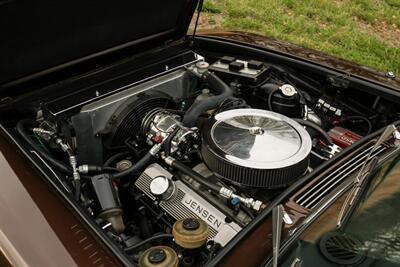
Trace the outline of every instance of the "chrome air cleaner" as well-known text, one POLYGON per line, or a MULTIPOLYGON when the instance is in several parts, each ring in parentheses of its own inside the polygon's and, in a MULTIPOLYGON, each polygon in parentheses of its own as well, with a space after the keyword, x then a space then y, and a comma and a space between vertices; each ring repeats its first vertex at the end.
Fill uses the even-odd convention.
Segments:
POLYGON ((304 173, 308 166, 312 142, 310 137, 306 130, 299 124, 287 117, 274 112, 256 109, 237 109, 219 113, 203 127, 202 156, 208 167, 217 175, 235 184, 250 187, 276 188, 287 185, 304 173))

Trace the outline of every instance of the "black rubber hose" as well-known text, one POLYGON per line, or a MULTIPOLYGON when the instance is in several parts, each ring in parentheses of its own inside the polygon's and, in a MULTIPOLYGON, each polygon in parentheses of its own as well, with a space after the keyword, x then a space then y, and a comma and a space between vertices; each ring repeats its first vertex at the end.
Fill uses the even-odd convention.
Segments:
POLYGON ((112 174, 112 178, 115 179, 131 176, 137 173, 141 170, 146 167, 153 157, 153 155, 149 152, 148 152, 138 161, 129 168, 123 171, 118 173, 112 174))
POLYGON ((280 89, 278 88, 275 89, 269 93, 268 100, 268 107, 270 111, 273 111, 272 102, 272 98, 275 93, 280 89))
POLYGON ((208 181, 207 179, 184 164, 175 159, 173 160, 172 161, 171 166, 184 174, 190 177, 200 184, 217 193, 221 192, 220 191, 221 187, 215 184, 208 181))
POLYGON ((122 152, 115 154, 114 155, 107 159, 103 165, 104 167, 102 168, 106 167, 110 167, 110 166, 114 161, 123 156, 125 156, 129 154, 129 152, 125 151, 123 152, 122 152))
MULTIPOLYGON (((62 162, 54 158, 47 152, 42 149, 31 139, 29 135, 26 131, 26 124, 30 124, 33 125, 33 122, 30 120, 22 120, 17 123, 16 128, 18 132, 25 141, 42 157, 52 165, 68 175, 73 175, 73 173, 72 168, 71 168, 62 162)), ((105 170, 112 171, 116 171, 116 169, 114 168, 106 168, 94 166, 92 166, 97 168, 102 171, 105 170)), ((91 177, 84 176, 80 176, 83 178, 89 178, 91 177)))
POLYGON ((75 200, 78 201, 80 200, 81 190, 81 182, 80 180, 76 180, 74 181, 75 191, 75 200))
POLYGON ((213 73, 206 71, 202 76, 202 78, 208 85, 212 92, 217 95, 208 98, 204 100, 193 103, 186 113, 183 118, 183 125, 187 127, 191 127, 195 126, 198 119, 203 113, 209 110, 217 107, 227 98, 233 95, 231 88, 229 86, 213 73))
POLYGON ((169 134, 169 135, 166 139, 164 143, 164 147, 165 155, 166 157, 170 156, 171 148, 171 142, 174 137, 179 130, 181 128, 177 127, 173 130, 173 132, 169 134))
POLYGON ((368 129, 366 135, 370 134, 372 130, 372 125, 369 119, 363 116, 355 115, 353 116, 349 116, 345 118, 344 118, 339 121, 340 123, 353 120, 360 120, 364 121, 367 125, 368 129))
POLYGON ((100 168, 102 169, 102 171, 108 172, 109 171, 114 172, 118 172, 118 169, 117 168, 104 166, 105 167, 100 168))
POLYGON ((272 98, 275 92, 276 92, 279 90, 280 86, 276 84, 270 83, 266 83, 264 84, 257 89, 262 92, 262 96, 267 98, 267 108, 272 111, 273 110, 272 105, 272 98))
POLYGON ((329 145, 333 145, 334 144, 332 140, 328 134, 318 125, 312 122, 301 119, 293 118, 291 118, 295 121, 304 126, 309 127, 313 129, 319 133, 326 141, 329 145))
POLYGON ((256 217, 255 216, 252 211, 251 209, 244 205, 241 205, 240 207, 252 220, 256 217))
POLYGON ((39 147, 37 145, 30 137, 26 131, 26 124, 30 123, 31 125, 33 121, 27 120, 22 120, 17 123, 16 128, 18 132, 25 141, 42 157, 46 159, 50 164, 56 167, 64 173, 72 175, 72 169, 60 161, 59 161, 55 159, 45 151, 39 147))
POLYGON ((136 244, 129 246, 123 249, 126 251, 133 251, 151 242, 156 241, 162 239, 172 239, 173 237, 173 235, 171 234, 158 234, 160 235, 156 235, 142 241, 136 244))

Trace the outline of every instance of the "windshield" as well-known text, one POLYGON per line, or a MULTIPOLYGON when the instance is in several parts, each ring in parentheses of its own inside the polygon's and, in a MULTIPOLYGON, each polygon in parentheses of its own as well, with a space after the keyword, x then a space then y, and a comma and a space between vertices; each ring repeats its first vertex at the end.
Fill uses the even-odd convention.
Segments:
POLYGON ((285 262, 280 266, 292 266, 294 262, 301 261, 303 266, 400 266, 400 156, 398 155, 387 160, 373 171, 373 176, 367 190, 356 211, 349 220, 347 224, 339 230, 336 229, 336 222, 338 214, 346 195, 341 198, 317 219, 302 235, 289 253, 289 257, 285 257, 285 262))

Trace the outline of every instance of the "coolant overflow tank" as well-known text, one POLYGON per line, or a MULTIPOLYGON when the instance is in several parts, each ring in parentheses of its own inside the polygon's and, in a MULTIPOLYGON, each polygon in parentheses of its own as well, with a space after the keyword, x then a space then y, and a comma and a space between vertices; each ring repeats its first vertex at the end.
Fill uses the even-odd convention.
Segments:
POLYGON ((179 263, 179 261, 178 257, 176 253, 172 248, 165 246, 155 246, 157 247, 152 247, 147 250, 143 253, 139 259, 139 267, 177 267, 179 263))
POLYGON ((188 249, 193 249, 198 248, 202 246, 206 243, 209 232, 208 226, 203 220, 196 218, 185 218, 187 219, 177 220, 173 226, 173 230, 172 232, 176 243, 182 247, 188 249))

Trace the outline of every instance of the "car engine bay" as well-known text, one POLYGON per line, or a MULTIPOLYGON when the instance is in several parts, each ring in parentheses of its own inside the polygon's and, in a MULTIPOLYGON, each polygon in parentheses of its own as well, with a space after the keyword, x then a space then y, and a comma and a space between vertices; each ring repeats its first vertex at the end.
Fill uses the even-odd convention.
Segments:
POLYGON ((399 105, 381 97, 352 89, 332 78, 311 77, 300 71, 258 60, 231 56, 203 57, 196 54, 196 60, 156 76, 70 109, 54 112, 50 107, 54 102, 35 105, 27 116, 18 121, 15 127, 18 134, 61 178, 66 189, 104 232, 140 266, 179 266, 203 266, 259 215, 278 194, 299 179, 365 136, 400 118, 399 105))

